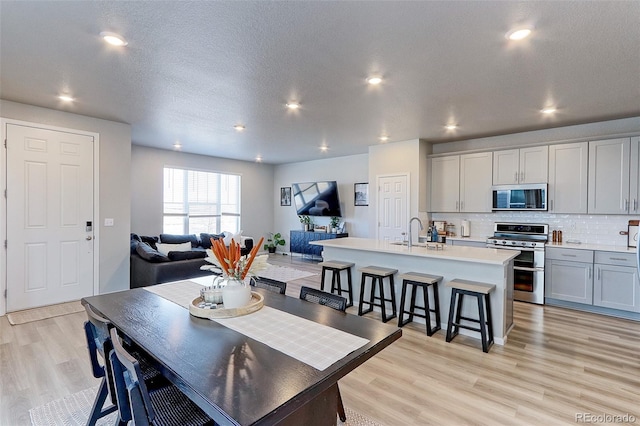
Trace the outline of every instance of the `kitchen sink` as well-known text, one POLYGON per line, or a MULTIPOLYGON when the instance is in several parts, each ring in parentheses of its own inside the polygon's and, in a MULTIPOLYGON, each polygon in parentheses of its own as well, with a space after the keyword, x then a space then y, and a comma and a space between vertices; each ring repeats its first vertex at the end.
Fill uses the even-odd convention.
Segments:
MULTIPOLYGON (((393 241, 395 242, 390 242, 391 245, 397 245, 404 246, 408 246, 408 242, 406 241, 393 241)), ((412 243, 412 247, 426 247, 426 243, 416 242, 418 243, 412 243)))

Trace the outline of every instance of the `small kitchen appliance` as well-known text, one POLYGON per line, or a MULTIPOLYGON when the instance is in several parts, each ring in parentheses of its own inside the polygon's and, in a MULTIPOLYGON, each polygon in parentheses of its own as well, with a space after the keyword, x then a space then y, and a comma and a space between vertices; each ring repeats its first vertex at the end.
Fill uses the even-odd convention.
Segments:
POLYGON ((640 221, 638 220, 629 220, 628 225, 628 247, 638 247, 638 232, 640 227, 639 225, 640 221))
POLYGON ((539 304, 544 304, 544 273, 545 245, 548 240, 548 224, 508 223, 494 223, 494 236, 488 238, 486 242, 488 248, 494 248, 512 250, 517 250, 521 252, 514 260, 514 300, 522 301, 539 304))

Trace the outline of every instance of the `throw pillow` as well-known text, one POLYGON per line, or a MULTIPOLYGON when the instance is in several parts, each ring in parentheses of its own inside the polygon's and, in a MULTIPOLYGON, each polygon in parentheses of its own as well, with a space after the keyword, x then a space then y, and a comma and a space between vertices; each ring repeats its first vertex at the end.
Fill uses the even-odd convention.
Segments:
POLYGON ((136 247, 136 251, 140 257, 150 262, 157 263, 162 262, 166 262, 170 260, 168 257, 160 253, 156 250, 152 248, 148 243, 139 242, 136 247))
POLYGON ((186 251, 182 252, 176 251, 172 251, 168 253, 168 258, 173 261, 181 260, 196 259, 202 259, 206 257, 206 252, 202 251, 186 251))
POLYGON ((160 234, 160 242, 163 243, 174 244, 178 244, 187 242, 191 242, 192 247, 198 247, 199 243, 197 236, 194 234, 184 235, 164 234, 160 234))
POLYGON ((149 244, 150 248, 151 246, 155 251, 156 247, 156 243, 158 242, 158 237, 154 236, 139 236, 140 240, 141 241, 148 244, 149 244))
POLYGON ((156 243, 157 250, 164 255, 167 256, 170 251, 181 251, 179 252, 191 251, 191 242, 188 241, 180 244, 174 244, 156 243))
POLYGON ((230 232, 226 231, 224 233, 225 236, 223 240, 225 245, 225 246, 229 246, 231 243, 231 239, 235 240, 236 244, 240 244, 242 247, 242 230, 241 230, 236 234, 234 234, 230 232))
POLYGON ((218 234, 217 234, 200 233, 200 244, 203 248, 208 249, 212 248, 211 247, 211 238, 216 239, 224 238, 225 237, 224 233, 218 234))

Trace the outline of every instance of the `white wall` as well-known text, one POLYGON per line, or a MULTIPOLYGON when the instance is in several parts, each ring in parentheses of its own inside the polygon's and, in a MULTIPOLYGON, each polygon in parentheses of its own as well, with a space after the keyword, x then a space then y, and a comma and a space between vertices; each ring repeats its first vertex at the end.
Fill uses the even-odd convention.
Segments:
MULTIPOLYGON (((96 216, 96 224, 99 228, 99 284, 100 294, 129 288, 129 243, 130 217, 131 127, 126 124, 113 122, 65 112, 0 100, 0 117, 98 133, 100 138, 99 151, 99 211, 96 216), (103 218, 114 218, 114 227, 103 227, 103 218)), ((1 163, 0 168, 4 169, 5 165, 1 163)))
POLYGON ((260 237, 272 229, 274 209, 273 165, 233 160, 215 157, 191 154, 174 151, 156 149, 133 145, 131 149, 131 185, 132 191, 131 214, 131 232, 143 235, 157 235, 162 233, 163 219, 163 170, 165 166, 171 166, 216 172, 240 174, 242 187, 241 210, 241 224, 244 236, 254 236, 256 244, 260 237))
MULTIPOLYGON (((272 231, 282 233, 286 241, 286 246, 278 251, 289 251, 289 230, 301 230, 301 225, 298 218, 293 200, 291 206, 280 206, 280 187, 290 187, 292 183, 327 180, 333 180, 337 181, 342 215, 342 220, 346 222, 346 230, 350 236, 361 237, 369 237, 370 212, 371 206, 354 206, 354 183, 369 182, 368 171, 368 154, 358 155, 288 164, 276 166, 272 190, 273 213, 274 221, 272 231)), ((327 225, 330 218, 319 217, 313 219, 317 225, 327 225)))
POLYGON ((424 222, 427 218, 426 210, 428 190, 427 155, 430 151, 430 146, 424 141, 416 139, 407 141, 369 146, 369 151, 370 213, 369 231, 371 238, 376 238, 376 190, 375 185, 377 177, 401 173, 409 175, 410 206, 407 221, 413 216, 419 216, 424 222))

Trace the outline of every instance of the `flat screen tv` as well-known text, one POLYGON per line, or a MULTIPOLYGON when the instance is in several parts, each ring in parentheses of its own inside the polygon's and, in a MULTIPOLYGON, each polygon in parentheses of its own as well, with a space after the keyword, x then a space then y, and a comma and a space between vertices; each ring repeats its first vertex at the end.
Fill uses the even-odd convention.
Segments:
POLYGON ((296 209, 298 215, 321 216, 334 216, 341 217, 340 202, 338 194, 338 189, 336 181, 319 181, 317 182, 296 183, 292 184, 292 193, 296 209))

